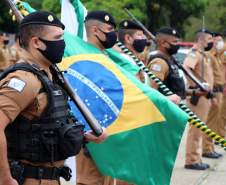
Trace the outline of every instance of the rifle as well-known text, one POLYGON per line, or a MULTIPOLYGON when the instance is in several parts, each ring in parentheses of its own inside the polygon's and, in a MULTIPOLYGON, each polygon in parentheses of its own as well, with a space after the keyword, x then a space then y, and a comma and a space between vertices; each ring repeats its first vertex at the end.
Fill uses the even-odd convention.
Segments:
MULTIPOLYGON (((82 101, 81 99, 71 86, 68 81, 63 75, 63 72, 58 68, 59 67, 55 64, 50 67, 53 75, 54 80, 66 91, 68 95, 74 103, 86 121, 89 125, 92 130, 96 136, 100 136, 102 133, 103 132, 101 126, 90 111, 82 101)), ((23 17, 19 11, 16 7, 11 1, 12 0, 5 0, 5 1, 8 5, 12 11, 19 23, 22 21, 23 17)))
POLYGON ((22 21, 23 17, 19 11, 16 7, 12 2, 11 0, 5 0, 5 1, 9 7, 12 11, 12 12, 15 16, 18 22, 20 23, 22 21))
POLYGON ((180 69, 188 76, 189 76, 190 79, 196 84, 197 84, 197 85, 201 90, 201 91, 205 92, 206 90, 205 86, 194 76, 185 68, 177 58, 173 55, 171 57, 174 61, 174 62, 178 67, 180 69))
POLYGON ((202 82, 204 82, 204 46, 205 32, 205 24, 204 26, 205 22, 205 17, 203 16, 202 32, 202 82))
POLYGON ((146 29, 147 28, 143 26, 143 24, 136 20, 136 19, 125 7, 124 9, 129 16, 137 23, 142 27, 144 31, 151 40, 154 40, 152 41, 156 44, 155 36, 150 32, 146 29))
POLYGON ((96 136, 100 136, 102 134, 102 130, 100 125, 96 119, 90 111, 86 106, 78 95, 71 86, 68 81, 64 76, 63 73, 56 64, 55 64, 50 67, 50 68, 53 75, 53 79, 55 79, 58 84, 66 91, 68 95, 76 106, 89 125, 92 130, 95 134, 96 136))
MULTIPOLYGON (((191 78, 192 81, 197 84, 197 85, 204 93, 206 90, 206 89, 204 85, 200 82, 199 82, 197 78, 195 77, 184 68, 184 67, 178 60, 175 56, 172 56, 173 60, 174 60, 176 65, 182 70, 183 70, 184 73, 191 78)), ((149 37, 156 43, 156 41, 155 36, 144 27, 143 24, 136 20, 136 19, 125 7, 124 9, 131 18, 142 27, 144 31, 148 36, 149 37)))

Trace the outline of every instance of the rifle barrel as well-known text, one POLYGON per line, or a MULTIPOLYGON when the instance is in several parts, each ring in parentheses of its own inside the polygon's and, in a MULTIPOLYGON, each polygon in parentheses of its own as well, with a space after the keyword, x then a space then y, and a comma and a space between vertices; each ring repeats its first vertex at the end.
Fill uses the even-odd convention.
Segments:
POLYGON ((151 40, 153 40, 154 43, 156 43, 155 37, 151 32, 146 29, 146 27, 144 27, 142 23, 136 20, 136 19, 125 7, 124 9, 129 16, 142 27, 144 31, 151 40))
POLYGON ((204 36, 205 30, 205 17, 203 16, 202 32, 202 41, 203 39, 202 44, 202 82, 204 82, 204 44, 205 34, 204 36))
POLYGON ((103 132, 101 126, 98 122, 94 116, 86 106, 79 96, 78 95, 71 86, 67 79, 64 76, 60 70, 57 65, 52 65, 51 67, 54 79, 58 79, 60 84, 65 91, 66 91, 68 95, 76 106, 88 124, 96 136, 100 136, 102 133, 103 132))
POLYGON ((189 76, 189 77, 201 90, 201 91, 205 92, 206 90, 205 86, 194 76, 183 66, 177 58, 173 55, 172 58, 173 59, 175 63, 178 67, 179 68, 188 76, 189 76))
POLYGON ((5 1, 8 5, 12 11, 12 12, 15 16, 18 22, 20 23, 22 21, 23 17, 19 11, 16 7, 11 1, 12 0, 5 0, 5 1))

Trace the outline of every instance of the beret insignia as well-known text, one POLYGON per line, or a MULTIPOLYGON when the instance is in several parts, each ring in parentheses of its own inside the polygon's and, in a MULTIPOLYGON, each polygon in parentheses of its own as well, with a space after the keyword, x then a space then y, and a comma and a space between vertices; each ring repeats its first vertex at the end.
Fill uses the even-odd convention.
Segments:
POLYGON ((3 36, 6 36, 6 33, 3 33, 3 36))
POLYGON ((128 26, 128 22, 126 20, 124 23, 125 28, 126 27, 128 26))
POLYGON ((176 34, 176 31, 174 30, 171 32, 174 34, 176 34))
POLYGON ((49 15, 48 18, 48 19, 51 23, 54 19, 52 15, 49 15))
POLYGON ((110 21, 108 20, 110 19, 108 15, 106 15, 105 18, 106 21, 110 21))

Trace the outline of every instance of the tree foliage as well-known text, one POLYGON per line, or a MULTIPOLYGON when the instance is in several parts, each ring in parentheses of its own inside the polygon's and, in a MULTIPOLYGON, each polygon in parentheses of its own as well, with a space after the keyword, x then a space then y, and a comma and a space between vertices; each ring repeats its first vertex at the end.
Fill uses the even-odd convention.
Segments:
MULTIPOLYGON (((205 15, 205 24, 207 28, 216 30, 217 31, 223 31, 225 28, 226 16, 226 1, 220 0, 212 0, 214 1, 206 0, 146 0, 97 0, 93 1, 89 0, 80 0, 87 9, 89 11, 97 9, 109 11, 115 19, 117 24, 121 21, 125 19, 131 19, 128 14, 124 10, 126 7, 132 14, 135 18, 144 24, 144 26, 154 34, 156 34, 156 32, 160 27, 169 26, 176 28, 181 34, 183 39, 187 41, 193 41, 194 33, 195 30, 201 27, 202 23, 201 22, 202 15, 205 15)), ((59 0, 24 0, 27 2, 36 10, 44 10, 52 12, 60 18, 61 6, 59 0)), ((2 7, 0 13, 0 31, 12 32, 16 32, 18 23, 11 21, 11 17, 7 14, 9 9, 5 3, 2 3, 2 7)))
MULTIPOLYGON (((216 19, 219 19, 219 25, 218 29, 222 31, 225 30, 226 30, 226 15, 225 17, 226 13, 226 1, 224 0, 216 0, 215 3, 217 12, 216 10, 215 14, 216 12, 216 19)), ((214 14, 213 15, 214 17, 214 14)))
MULTIPOLYGON (((13 21, 11 16, 9 14, 9 8, 7 4, 3 0, 1 4, 0 19, 0 31, 3 31, 9 33, 14 33, 18 32, 18 23, 17 21, 13 21)), ((41 10, 42 8, 42 0, 26 0, 31 6, 32 7, 37 10, 41 10)))
POLYGON ((42 10, 48 11, 54 13, 60 20, 61 16, 61 4, 59 0, 43 0, 42 5, 42 10))
POLYGON ((18 22, 14 21, 16 22, 13 21, 11 16, 9 14, 9 9, 8 5, 4 2, 1 4, 0 19, 0 32, 14 33, 17 32, 18 22))
POLYGON ((131 19, 129 15, 124 11, 124 8, 126 8, 139 20, 143 22, 146 20, 147 20, 147 16, 146 16, 144 11, 140 11, 140 10, 145 9, 145 4, 143 0, 132 0, 134 1, 128 0, 110 0, 106 1, 102 0, 97 0, 93 1, 87 0, 82 0, 83 5, 87 8, 88 11, 97 10, 104 10, 110 12, 113 16, 115 20, 117 25, 123 20, 126 19, 131 19))
POLYGON ((130 18, 124 11, 123 9, 126 8, 140 21, 152 32, 155 34, 157 30, 161 27, 166 26, 170 26, 176 28, 184 36, 183 22, 191 15, 195 16, 199 16, 200 12, 204 11, 208 3, 208 0, 188 0, 190 1, 184 0, 132 0, 134 1, 128 0, 107 0, 109 1, 97 0, 93 1, 87 0, 83 0, 82 2, 88 10, 101 9, 105 10, 110 12, 116 20, 117 24, 122 20, 130 18))
POLYGON ((184 30, 186 30, 186 33, 184 39, 187 41, 194 41, 194 34, 196 30, 201 28, 202 26, 202 16, 204 16, 205 20, 205 28, 207 28, 211 30, 212 31, 217 31, 223 33, 223 32, 226 28, 226 19, 225 14, 226 16, 226 9, 225 11, 226 6, 226 2, 225 2, 218 0, 210 3, 205 12, 202 12, 200 16, 196 17, 192 16, 188 19, 187 20, 185 25, 184 23, 184 30))

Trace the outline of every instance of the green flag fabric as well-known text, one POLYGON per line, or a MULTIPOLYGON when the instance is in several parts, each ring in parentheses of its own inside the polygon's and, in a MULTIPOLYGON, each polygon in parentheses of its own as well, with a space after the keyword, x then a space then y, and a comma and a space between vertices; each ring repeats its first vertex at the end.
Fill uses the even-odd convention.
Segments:
MULTIPOLYGON (((63 61, 59 66, 63 69, 68 69, 66 77, 82 99, 97 119, 101 125, 106 126, 110 136, 104 143, 100 144, 89 143, 88 148, 98 168, 104 174, 119 179, 139 185, 144 185, 157 184, 161 185, 170 183, 171 174, 180 142, 188 117, 188 115, 157 91, 143 84, 95 47, 73 35, 65 32, 64 38, 67 44, 63 61)), ((82 118, 72 105, 75 114, 82 123, 86 123, 82 118)), ((85 124, 87 130, 91 129, 85 124)))
MULTIPOLYGON (((169 184, 174 163, 177 155, 178 149, 185 126, 188 119, 188 115, 157 91, 140 82, 131 74, 95 47, 65 30, 64 35, 66 46, 63 60, 58 66, 63 70, 69 71, 65 76, 78 94, 102 126, 106 127, 109 133, 109 138, 102 144, 89 143, 88 148, 98 168, 104 174, 119 179, 139 185, 162 185, 169 184)), ((73 111, 80 123, 85 125, 85 130, 91 130, 74 105, 71 104, 73 111)))

